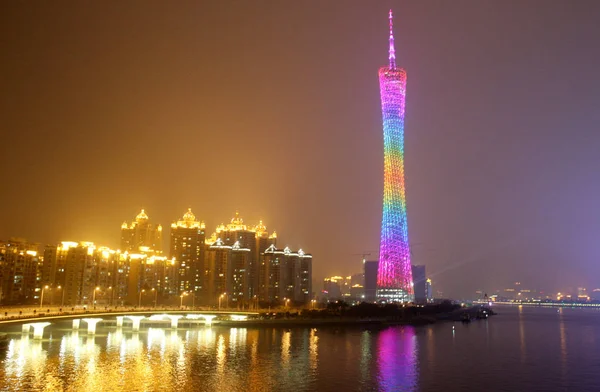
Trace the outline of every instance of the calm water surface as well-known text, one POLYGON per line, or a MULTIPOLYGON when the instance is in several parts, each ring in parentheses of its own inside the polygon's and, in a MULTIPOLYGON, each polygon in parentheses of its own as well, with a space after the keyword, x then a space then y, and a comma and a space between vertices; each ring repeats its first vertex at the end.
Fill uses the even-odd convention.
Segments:
POLYGON ((393 327, 381 329, 340 328, 296 329, 202 327, 191 329, 150 328, 134 334, 129 328, 101 327, 95 336, 88 337, 84 329, 78 333, 71 331, 66 323, 48 328, 43 341, 23 338, 17 328, 11 330, 11 340, 7 349, 0 352, 0 390, 147 391, 161 390, 196 391, 554 391, 600 391, 600 312, 592 310, 502 307, 497 309, 500 314, 486 321, 478 321, 467 325, 447 323, 424 327, 393 327))

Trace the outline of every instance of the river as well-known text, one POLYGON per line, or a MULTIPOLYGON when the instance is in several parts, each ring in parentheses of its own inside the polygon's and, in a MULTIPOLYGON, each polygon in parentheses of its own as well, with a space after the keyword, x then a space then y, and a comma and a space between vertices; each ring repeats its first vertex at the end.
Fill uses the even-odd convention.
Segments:
POLYGON ((585 309, 552 309, 528 307, 497 307, 498 316, 468 324, 450 322, 420 327, 395 327, 371 329, 348 327, 311 328, 228 328, 215 326, 189 329, 152 328, 133 333, 129 328, 99 327, 96 335, 88 337, 84 329, 74 333, 67 323, 49 326, 42 341, 20 336, 19 327, 11 327, 8 347, 0 351, 0 390, 146 391, 415 391, 600 391, 600 311, 585 309))

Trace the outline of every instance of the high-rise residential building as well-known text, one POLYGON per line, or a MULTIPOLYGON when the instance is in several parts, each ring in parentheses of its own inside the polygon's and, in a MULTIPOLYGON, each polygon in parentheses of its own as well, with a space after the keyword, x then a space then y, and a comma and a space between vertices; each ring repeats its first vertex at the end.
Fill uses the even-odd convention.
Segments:
POLYGON ((203 221, 198 221, 190 208, 180 220, 171 224, 170 243, 170 257, 176 259, 179 266, 179 293, 185 292, 192 293, 196 297, 203 294, 205 270, 205 225, 203 221))
POLYGON ((363 286, 364 286, 364 272, 359 272, 361 273, 353 274, 351 277, 351 282, 352 286, 355 286, 357 284, 363 286))
POLYGON ((357 301, 364 301, 365 296, 364 289, 364 272, 356 274, 351 275, 351 284, 350 299, 357 301))
POLYGON ((344 279, 340 276, 334 276, 330 277, 324 278, 323 285, 323 289, 322 293, 324 298, 329 301, 341 299, 342 297, 341 285, 340 282, 344 279))
POLYGON ((301 249, 296 252, 287 247, 284 249, 278 249, 272 244, 261 256, 259 275, 260 288, 258 296, 261 301, 276 304, 282 304, 286 299, 292 301, 297 304, 305 304, 309 303, 312 297, 312 255, 306 253, 301 249))
POLYGON ((151 221, 143 208, 134 221, 130 223, 124 222, 121 227, 121 251, 123 252, 127 251, 131 253, 140 253, 153 252, 154 254, 162 252, 162 226, 159 224, 155 226, 151 221))
POLYGON ((340 283, 341 287, 342 297, 347 298, 351 297, 352 277, 350 276, 346 276, 340 283))
POLYGON ((40 258, 38 254, 38 244, 28 243, 25 239, 12 238, 5 242, 0 242, 0 304, 29 304, 34 303, 37 297, 36 291, 38 272, 38 266, 40 258))
POLYGON ((307 304, 310 302, 313 297, 312 286, 312 255, 305 253, 301 248, 296 252, 291 252, 289 256, 295 266, 294 272, 295 276, 295 282, 294 301, 298 303, 307 304))
POLYGON ((211 305, 215 305, 219 302, 219 298, 227 297, 228 267, 230 260, 232 246, 225 244, 221 238, 218 238, 206 251, 206 264, 205 277, 206 291, 207 295, 204 297, 204 301, 211 305))
POLYGON ((346 277, 338 276, 334 276, 330 277, 324 278, 323 285, 323 297, 329 300, 339 300, 351 297, 351 289, 352 285, 351 276, 346 277))
POLYGON ((216 231, 211 238, 206 241, 209 245, 213 244, 217 238, 221 239, 224 245, 233 246, 234 242, 239 242, 240 247, 250 249, 250 253, 248 259, 247 282, 248 288, 247 292, 249 298, 253 298, 258 294, 260 262, 260 255, 270 246, 276 244, 277 235, 275 231, 270 235, 265 226, 261 220, 257 226, 246 225, 240 216, 238 211, 227 225, 222 224, 217 227, 216 231))
POLYGON ((227 291, 228 295, 231 300, 231 305, 235 307, 249 303, 249 262, 251 258, 251 249, 241 247, 240 242, 236 241, 231 248, 231 252, 229 257, 227 277, 227 291))
POLYGON ((41 267, 40 286, 45 291, 44 304, 59 305, 67 307, 82 305, 93 306, 93 305, 108 306, 138 305, 141 299, 143 304, 164 303, 170 298, 178 295, 178 266, 175 260, 145 250, 149 253, 135 253, 123 252, 105 247, 99 247, 90 242, 73 242, 65 241, 56 246, 47 246, 44 253, 44 261, 41 267))
POLYGON ((412 265, 412 275, 414 283, 414 302, 420 304, 426 303, 426 269, 425 265, 412 265))
POLYGON ((433 301, 432 280, 428 278, 426 281, 426 299, 427 303, 432 303, 433 301))
POLYGON ((125 252, 125 253, 118 252, 116 253, 112 269, 112 291, 110 294, 109 305, 123 306, 127 300, 128 296, 128 288, 131 265, 130 260, 129 253, 125 252))
POLYGON ((229 224, 219 226, 216 231, 217 237, 221 239, 225 245, 229 245, 231 246, 238 241, 241 247, 250 249, 250 254, 248 260, 248 295, 254 295, 256 290, 255 286, 257 259, 257 247, 256 232, 253 227, 245 224, 243 220, 236 211, 234 218, 232 218, 229 224))
POLYGON ((175 259, 169 259, 163 256, 140 253, 136 254, 124 254, 125 264, 129 267, 129 271, 127 283, 127 303, 134 305, 140 305, 159 304, 171 297, 175 297, 179 293, 178 286, 178 278, 179 272, 178 265, 175 259))
POLYGON ((129 253, 124 253, 104 247, 98 247, 90 242, 73 242, 65 241, 56 246, 50 245, 45 247, 44 260, 41 267, 40 282, 39 287, 45 291, 44 304, 71 307, 79 305, 100 305, 104 306, 115 305, 123 305, 127 303, 127 297, 131 266, 129 253))
POLYGON ((267 230, 261 219, 258 224, 254 228, 256 235, 256 250, 253 258, 257 261, 252 264, 252 271, 249 271, 249 284, 251 287, 249 291, 249 296, 252 298, 257 298, 260 288, 260 281, 261 255, 271 246, 276 246, 277 242, 277 234, 274 230, 270 235, 267 230))
POLYGON ((384 146, 384 192, 377 289, 377 297, 381 300, 389 302, 413 302, 414 296, 408 233, 404 170, 404 124, 406 81, 406 74, 405 70, 396 66, 395 50, 394 44, 392 10, 389 14, 389 65, 379 69, 379 78, 383 120, 384 146))
MULTIPOLYGON (((96 279, 96 270, 99 263, 97 257, 94 244, 89 242, 84 242, 77 244, 67 242, 63 242, 60 247, 57 247, 57 251, 63 254, 57 255, 56 259, 64 259, 64 283, 60 286, 63 291, 64 299, 60 302, 66 306, 85 305, 91 305, 97 294, 93 292, 100 286, 96 279)), ((56 284, 49 289, 59 288, 56 284)), ((108 287, 102 286, 101 289, 105 289, 108 287)))
POLYGON ((213 305, 218 303, 219 299, 226 300, 228 305, 234 307, 246 306, 250 303, 249 290, 249 262, 251 258, 251 249, 242 247, 240 241, 236 241, 233 245, 226 245, 222 238, 217 238, 215 242, 207 250, 206 256, 207 262, 206 279, 207 281, 208 303, 213 305))
POLYGON ((377 298, 376 294, 377 292, 377 282, 379 262, 378 260, 374 260, 370 261, 365 260, 363 265, 364 269, 364 292, 365 298, 363 299, 367 302, 375 302, 377 298))
POLYGON ((261 253, 260 262, 259 282, 258 297, 260 302, 275 302, 280 300, 280 289, 279 285, 281 280, 281 267, 283 259, 283 251, 276 248, 274 244, 261 253))
POLYGON ((80 245, 76 242, 64 241, 58 245, 47 245, 44 250, 44 254, 42 266, 41 279, 40 288, 48 287, 55 290, 60 290, 61 304, 65 304, 64 300, 65 296, 66 282, 66 269, 67 257, 69 249, 80 245))

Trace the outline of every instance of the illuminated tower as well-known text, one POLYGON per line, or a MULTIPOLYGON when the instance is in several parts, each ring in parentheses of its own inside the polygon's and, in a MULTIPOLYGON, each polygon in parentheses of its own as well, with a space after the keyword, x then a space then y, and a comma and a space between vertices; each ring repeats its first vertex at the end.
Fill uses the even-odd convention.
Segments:
POLYGON ((388 302, 405 302, 414 300, 414 295, 409 246, 406 207, 404 170, 404 123, 406 80, 406 73, 404 69, 396 67, 395 50, 394 45, 392 12, 390 9, 389 18, 390 33, 389 38, 389 66, 380 68, 379 72, 380 92, 382 105, 384 146, 384 190, 379 262, 377 282, 377 297, 388 302))

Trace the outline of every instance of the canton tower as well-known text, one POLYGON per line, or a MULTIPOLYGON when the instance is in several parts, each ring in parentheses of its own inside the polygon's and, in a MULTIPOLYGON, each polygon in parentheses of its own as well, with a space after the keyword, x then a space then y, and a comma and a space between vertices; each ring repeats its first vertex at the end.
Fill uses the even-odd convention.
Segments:
POLYGON ((383 121, 384 159, 384 185, 383 206, 377 284, 377 298, 389 302, 410 302, 414 300, 414 294, 408 235, 404 170, 404 124, 406 81, 406 74, 405 70, 396 66, 395 52, 393 32, 393 17, 390 9, 389 16, 389 66, 379 68, 379 79, 383 121))

